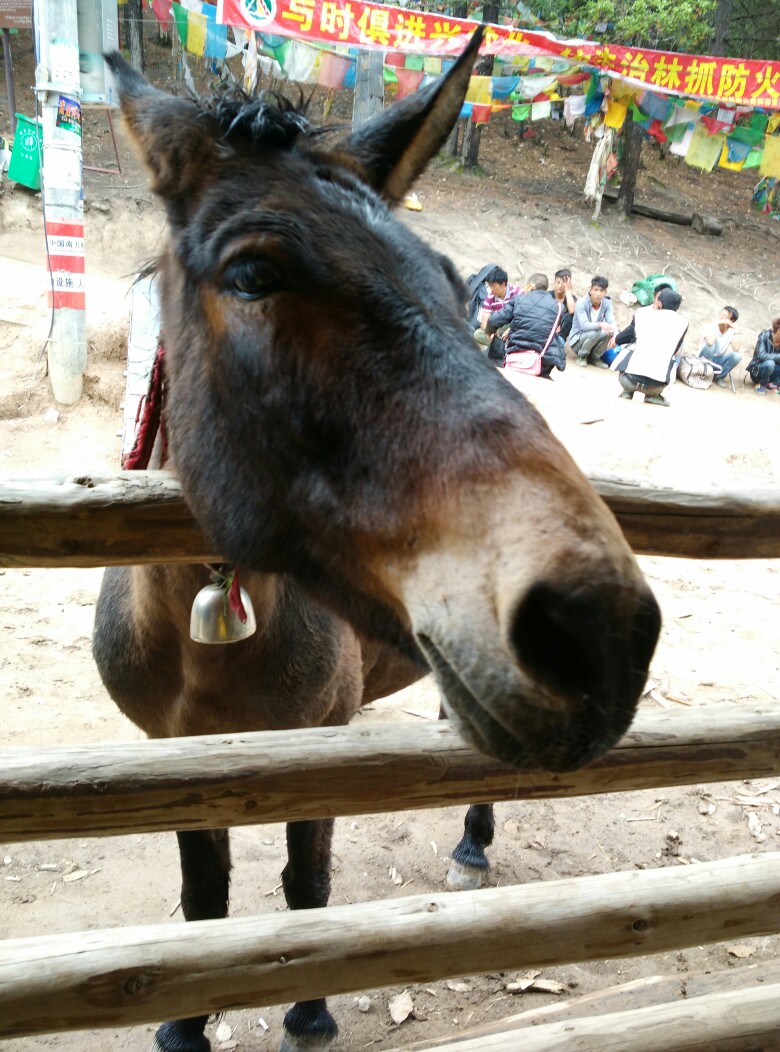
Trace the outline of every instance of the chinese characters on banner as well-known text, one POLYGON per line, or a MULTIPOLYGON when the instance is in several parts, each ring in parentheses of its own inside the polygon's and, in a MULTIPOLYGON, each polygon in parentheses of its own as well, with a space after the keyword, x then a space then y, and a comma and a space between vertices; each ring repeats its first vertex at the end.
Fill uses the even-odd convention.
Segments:
MULTIPOLYGON (((594 42, 557 40, 544 33, 491 24, 486 30, 482 51, 504 57, 516 55, 557 56, 576 64, 586 63, 630 80, 653 91, 690 96, 731 104, 780 109, 780 60, 773 62, 688 55, 607 45, 594 42)), ((359 47, 454 56, 460 53, 479 22, 434 13, 414 11, 356 0, 217 0, 217 23, 273 34, 359 47)))

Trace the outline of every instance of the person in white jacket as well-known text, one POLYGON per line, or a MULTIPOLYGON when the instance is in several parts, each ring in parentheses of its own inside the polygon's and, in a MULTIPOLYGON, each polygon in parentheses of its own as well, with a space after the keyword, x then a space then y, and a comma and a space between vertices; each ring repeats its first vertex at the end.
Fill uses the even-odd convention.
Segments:
POLYGON ((637 309, 631 323, 615 337, 615 344, 627 348, 613 363, 612 368, 617 370, 622 388, 621 397, 630 400, 637 391, 644 392, 646 403, 667 406, 671 403, 663 396, 663 391, 670 381, 676 358, 688 329, 688 321, 677 312, 682 302, 681 294, 667 287, 656 296, 653 305, 637 309))

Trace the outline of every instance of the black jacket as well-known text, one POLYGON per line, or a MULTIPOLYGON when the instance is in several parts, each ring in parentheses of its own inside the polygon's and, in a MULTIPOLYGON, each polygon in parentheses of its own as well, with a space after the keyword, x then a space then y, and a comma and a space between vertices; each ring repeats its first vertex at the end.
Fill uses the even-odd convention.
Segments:
POLYGON ((759 334, 753 356, 747 368, 751 378, 755 380, 754 372, 760 364, 766 361, 774 361, 776 364, 780 363, 780 350, 773 345, 771 337, 772 333, 772 329, 768 329, 759 334))
POLYGON ((531 350, 541 353, 554 329, 555 333, 544 356, 545 362, 563 371, 566 364, 563 341, 558 334, 562 314, 557 303, 547 290, 537 289, 531 292, 516 296, 498 311, 492 313, 487 322, 486 331, 490 334, 509 322, 509 330, 506 336, 506 353, 523 350, 531 350))

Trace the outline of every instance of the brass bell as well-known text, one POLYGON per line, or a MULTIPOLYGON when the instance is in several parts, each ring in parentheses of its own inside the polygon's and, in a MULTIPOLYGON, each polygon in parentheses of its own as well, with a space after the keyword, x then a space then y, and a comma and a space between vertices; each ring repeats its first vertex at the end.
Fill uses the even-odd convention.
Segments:
POLYGON ((246 622, 242 621, 234 609, 228 604, 226 590, 221 584, 213 583, 203 587, 197 594, 192 606, 190 626, 190 638, 197 642, 207 644, 222 644, 238 642, 251 636, 256 630, 256 620, 251 600, 245 589, 240 587, 240 596, 246 615, 246 622))

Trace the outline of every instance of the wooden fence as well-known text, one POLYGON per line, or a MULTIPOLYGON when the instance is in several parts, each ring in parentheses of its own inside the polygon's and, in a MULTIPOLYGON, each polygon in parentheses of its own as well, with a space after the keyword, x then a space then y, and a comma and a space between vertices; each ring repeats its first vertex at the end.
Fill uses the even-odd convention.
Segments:
MULTIPOLYGON (((97 1027, 114 1027, 355 991, 399 982, 426 982, 462 974, 465 960, 473 973, 648 954, 780 931, 780 853, 765 854, 673 869, 634 871, 499 889, 409 896, 384 902, 182 925, 159 925, 10 940, 0 945, 0 1038, 97 1027)), ((26 840, 270 822, 494 800, 580 795, 780 775, 780 714, 770 707, 722 705, 641 715, 618 747, 587 770, 565 775, 528 775, 471 751, 448 726, 343 728, 175 739, 134 744, 0 750, 0 840, 26 840)), ((0 566, 80 566, 217 559, 191 519, 174 480, 163 471, 113 477, 0 482, 0 566)), ((513 1023, 414 1047, 458 1050, 547 1049, 652 1051, 776 1049, 780 1023, 780 975, 742 991, 709 990, 693 999, 538 1025, 518 1036, 513 1023)), ((780 499, 776 491, 683 494, 595 480, 637 552, 686 557, 780 557, 780 499)))

